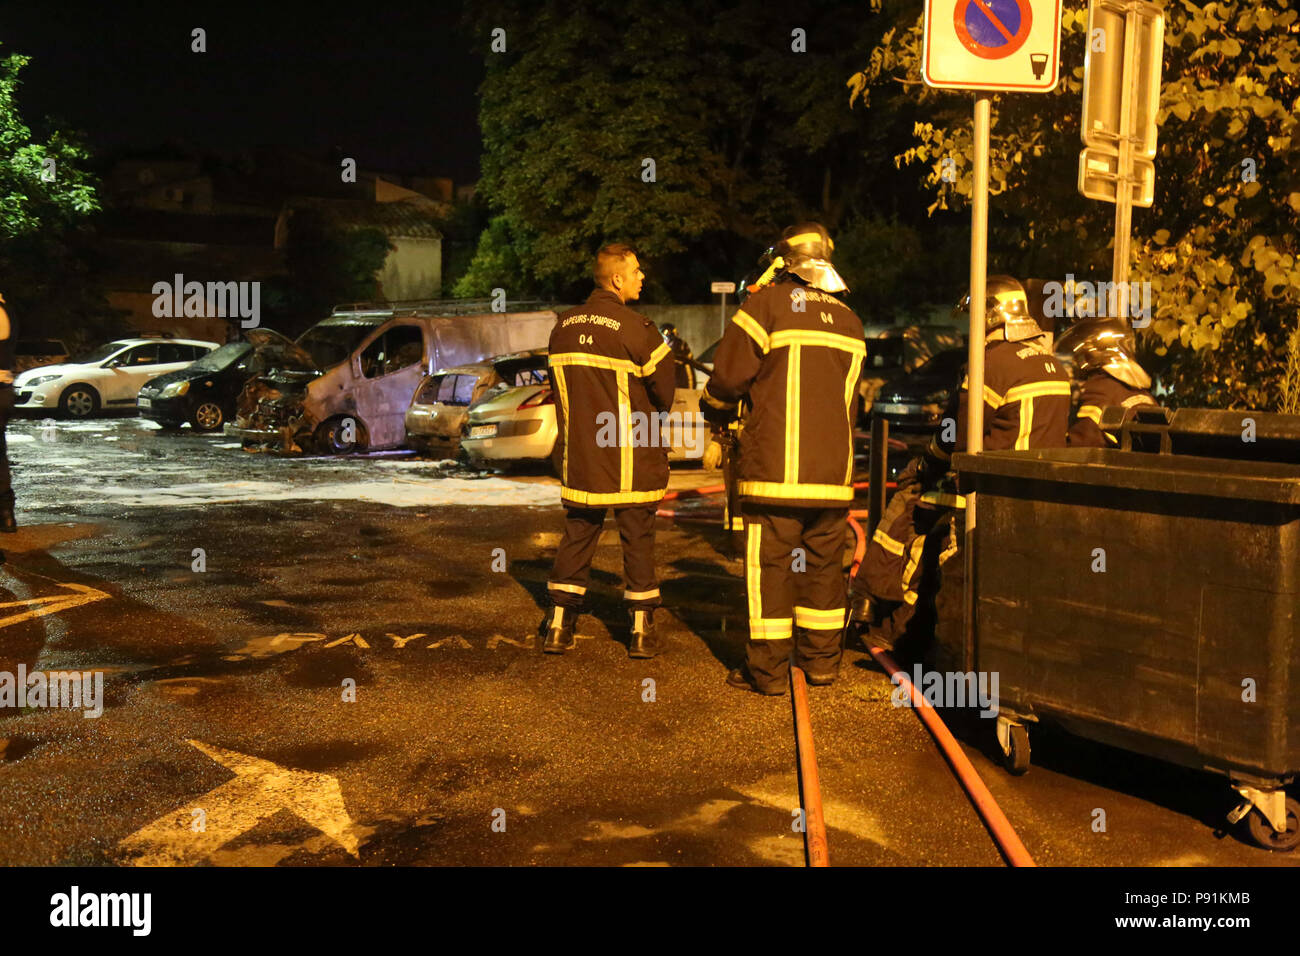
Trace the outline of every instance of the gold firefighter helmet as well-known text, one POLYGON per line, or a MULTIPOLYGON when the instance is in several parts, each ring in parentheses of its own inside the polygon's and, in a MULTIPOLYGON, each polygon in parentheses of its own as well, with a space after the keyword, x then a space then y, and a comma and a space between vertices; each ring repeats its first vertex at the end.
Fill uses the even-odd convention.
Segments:
POLYGON ((1145 390, 1151 386, 1150 376, 1136 360, 1136 342, 1134 334, 1125 320, 1113 318, 1080 321, 1068 329, 1056 340, 1055 353, 1072 362, 1079 377, 1099 370, 1134 388, 1145 390))
POLYGON ((785 269, 819 290, 832 294, 847 291, 847 287, 842 278, 832 265, 833 242, 824 226, 814 222, 802 222, 785 230, 780 240, 774 248, 775 255, 783 261, 785 269))
MULTIPOLYGON (((1046 334, 1034 318, 1030 310, 1027 293, 1023 285, 1016 279, 1005 275, 988 276, 986 282, 985 323, 986 333, 991 333, 1003 329, 1006 341, 1016 342, 1046 334)), ((969 292, 956 307, 953 313, 970 312, 970 297, 969 292)))

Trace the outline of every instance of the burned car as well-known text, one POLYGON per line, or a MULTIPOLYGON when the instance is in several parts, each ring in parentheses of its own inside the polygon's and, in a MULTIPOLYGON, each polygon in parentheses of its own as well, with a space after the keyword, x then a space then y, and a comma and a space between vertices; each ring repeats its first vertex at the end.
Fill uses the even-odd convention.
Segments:
POLYGON ((240 397, 235 421, 226 427, 226 434, 241 441, 245 448, 265 447, 285 452, 340 453, 398 448, 406 443, 405 414, 420 383, 432 370, 478 361, 492 355, 545 346, 557 315, 553 310, 490 312, 482 302, 447 301, 385 304, 340 308, 292 342, 269 330, 251 330, 246 337, 255 345, 277 355, 266 371, 249 382, 240 397))
POLYGON ((487 361, 442 370, 425 378, 417 390, 405 417, 407 445, 425 454, 454 457, 460 452, 462 432, 471 406, 510 388, 528 385, 545 385, 548 381, 547 352, 544 348, 520 353, 498 356, 487 361))

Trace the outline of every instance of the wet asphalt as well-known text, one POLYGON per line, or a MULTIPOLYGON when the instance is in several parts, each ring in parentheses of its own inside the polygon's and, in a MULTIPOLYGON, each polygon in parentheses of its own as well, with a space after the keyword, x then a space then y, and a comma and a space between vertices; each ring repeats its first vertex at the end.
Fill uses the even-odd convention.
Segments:
MULTIPOLYGON (((0 672, 80 670, 104 674, 103 715, 44 707, 0 708, 0 864, 357 865, 803 865, 803 837, 794 830, 800 799, 790 700, 741 693, 722 683, 743 652, 745 605, 741 564, 700 505, 681 505, 692 521, 661 522, 658 540, 669 654, 648 662, 627 659, 617 533, 602 536, 577 651, 558 659, 541 654, 535 635, 562 515, 554 482, 540 473, 485 479, 406 456, 303 460, 245 453, 220 436, 159 432, 136 418, 74 423, 14 422, 9 431, 21 530, 0 542, 7 555, 0 578, 0 672)), ((1300 855, 1267 854, 1221 823, 1234 800, 1222 778, 1182 770, 1045 729, 1034 734, 1034 768, 1013 778, 994 762, 992 721, 960 721, 965 750, 1040 865, 1297 865, 1300 855), (1095 831, 1096 809, 1105 810, 1106 832, 1095 831)), ((1002 858, 915 713, 891 704, 891 684, 861 650, 851 650, 837 684, 809 691, 832 864, 1002 866, 1002 858)), ((716 483, 716 475, 685 465, 674 469, 674 488, 716 483)))

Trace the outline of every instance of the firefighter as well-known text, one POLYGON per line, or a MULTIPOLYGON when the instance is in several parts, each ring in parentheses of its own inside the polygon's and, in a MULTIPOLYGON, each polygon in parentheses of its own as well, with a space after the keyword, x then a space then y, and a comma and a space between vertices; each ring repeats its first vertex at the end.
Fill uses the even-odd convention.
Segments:
POLYGON ((1101 319, 1077 323, 1059 338, 1054 349, 1059 356, 1068 356, 1073 362, 1076 376, 1083 382, 1077 415, 1067 434, 1070 446, 1095 447, 1112 447, 1118 444, 1118 437, 1099 428, 1102 410, 1109 406, 1121 406, 1127 410, 1126 418, 1139 405, 1157 405, 1149 390, 1152 380, 1135 358, 1136 344, 1132 331, 1123 319, 1101 319))
POLYGON ((689 345, 679 334, 674 324, 666 322, 659 326, 663 339, 669 346, 676 362, 676 388, 695 389, 695 370, 709 373, 709 368, 695 359, 689 345))
POLYGON ((634 250, 625 244, 610 244, 599 250, 593 270, 597 287, 585 303, 561 314, 549 340, 549 370, 557 398, 558 434, 552 461, 562 481, 561 498, 566 510, 565 526, 547 589, 552 605, 542 623, 545 653, 561 654, 575 647, 574 625, 584 603, 590 567, 607 510, 613 508, 622 544, 625 586, 624 595, 632 622, 628 651, 631 658, 651 658, 663 650, 655 631, 654 612, 661 603, 654 558, 654 526, 656 510, 668 483, 668 435, 659 416, 672 408, 675 376, 673 355, 652 322, 625 305, 639 297, 644 277, 634 250))
POLYGON ((847 288, 831 263, 832 241, 822 225, 808 222, 786 229, 774 252, 782 261, 768 282, 751 293, 733 317, 718 348, 710 380, 701 398, 701 412, 718 429, 734 419, 743 398, 749 408, 740 438, 738 488, 744 520, 746 586, 750 621, 745 664, 729 673, 727 684, 771 696, 785 693, 791 654, 812 685, 830 685, 838 675, 845 610, 842 562, 853 465, 852 423, 859 371, 865 352, 862 321, 835 296, 847 288))
MULTIPOLYGON (((851 627, 858 633, 871 624, 875 641, 897 644, 898 639, 916 637, 908 649, 915 652, 929 642, 925 630, 933 621, 933 609, 928 606, 938 588, 938 569, 958 548, 953 510, 963 507, 949 466, 952 453, 965 450, 968 392, 965 378, 950 400, 939 429, 924 454, 899 476, 895 495, 873 534, 851 589, 851 627), (923 603, 925 614, 911 628, 913 611, 923 603)), ((986 337, 984 383, 984 447, 985 451, 1065 447, 1070 405, 1070 380, 1062 362, 1050 351, 1051 329, 1042 329, 1030 311, 1026 290, 1016 278, 989 276, 986 286, 986 337)), ((969 294, 955 311, 969 311, 969 294)))

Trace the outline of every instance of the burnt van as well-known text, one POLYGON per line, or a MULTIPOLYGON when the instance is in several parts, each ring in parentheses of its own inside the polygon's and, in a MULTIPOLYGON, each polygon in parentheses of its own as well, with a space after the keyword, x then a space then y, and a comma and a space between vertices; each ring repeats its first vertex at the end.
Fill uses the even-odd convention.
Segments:
POLYGON ((491 312, 488 301, 443 300, 368 304, 340 307, 293 342, 269 329, 249 330, 245 337, 266 357, 264 371, 246 384, 237 404, 235 421, 226 426, 226 434, 240 441, 246 450, 271 449, 287 453, 339 454, 400 448, 406 443, 405 414, 420 383, 436 369, 463 365, 504 353, 546 347, 557 313, 539 303, 521 303, 509 312, 491 312))

